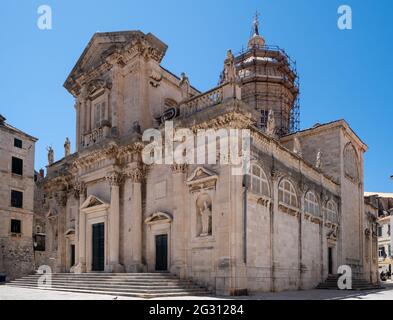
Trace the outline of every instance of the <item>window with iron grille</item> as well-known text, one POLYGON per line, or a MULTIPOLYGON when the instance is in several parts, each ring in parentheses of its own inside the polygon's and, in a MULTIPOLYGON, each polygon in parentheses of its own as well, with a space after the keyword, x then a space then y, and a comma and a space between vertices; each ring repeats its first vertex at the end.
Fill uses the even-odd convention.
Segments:
POLYGON ((11 207, 18 208, 23 208, 23 192, 18 191, 14 190, 11 190, 11 207))

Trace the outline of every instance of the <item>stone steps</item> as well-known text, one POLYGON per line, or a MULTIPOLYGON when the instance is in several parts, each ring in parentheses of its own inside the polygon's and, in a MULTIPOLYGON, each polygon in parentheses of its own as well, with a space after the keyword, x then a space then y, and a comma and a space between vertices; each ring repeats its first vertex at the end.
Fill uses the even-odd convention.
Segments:
MULTIPOLYGON (((52 284, 64 285, 69 284, 79 284, 92 285, 103 284, 111 286, 119 286, 124 287, 132 285, 133 286, 157 287, 161 287, 180 286, 180 287, 189 285, 193 284, 191 282, 181 281, 178 282, 174 281, 168 281, 156 282, 158 281, 150 282, 143 281, 139 282, 134 282, 126 281, 128 282, 120 281, 105 281, 105 283, 98 281, 82 281, 84 280, 77 281, 71 280, 67 281, 61 280, 52 280, 52 284)), ((27 279, 19 279, 12 282, 14 284, 35 284, 38 282, 33 280, 27 279)))
POLYGON ((146 298, 185 296, 194 295, 192 296, 210 295, 207 290, 187 280, 182 280, 168 273, 140 274, 95 274, 52 274, 51 287, 38 287, 38 280, 42 275, 35 274, 18 279, 6 284, 11 287, 21 287, 31 289, 61 291, 87 293, 146 298))
MULTIPOLYGON (((113 281, 132 282, 155 281, 159 282, 166 281, 178 281, 180 280, 174 277, 160 278, 154 277, 156 278, 142 277, 135 278, 113 277, 89 277, 85 278, 80 276, 78 277, 64 277, 52 276, 53 281, 54 280, 62 280, 67 281, 71 280, 76 281, 82 280, 80 281, 113 281)), ((39 279, 41 277, 39 276, 36 276, 32 277, 26 277, 22 279, 27 279, 35 281, 39 279)))
MULTIPOLYGON (((368 281, 361 279, 353 279, 352 282, 352 290, 358 291, 367 290, 372 290, 381 289, 382 287, 378 284, 373 284, 368 282, 368 281)), ((338 285, 339 275, 330 275, 325 281, 317 286, 316 289, 338 290, 339 290, 338 285)))

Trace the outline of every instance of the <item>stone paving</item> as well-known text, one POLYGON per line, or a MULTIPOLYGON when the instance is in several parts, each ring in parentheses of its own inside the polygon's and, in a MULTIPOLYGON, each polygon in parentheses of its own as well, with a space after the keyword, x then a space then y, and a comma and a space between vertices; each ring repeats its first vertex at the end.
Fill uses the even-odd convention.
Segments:
MULTIPOLYGON (((237 300, 246 300, 250 299, 257 300, 393 300, 393 282, 382 284, 386 287, 384 289, 369 291, 350 291, 328 290, 289 291, 277 293, 265 293, 250 297, 242 297, 230 298, 237 300)), ((63 292, 57 291, 40 290, 11 287, 4 285, 0 287, 0 300, 143 300, 138 298, 118 297, 107 295, 103 295, 63 292)), ((170 300, 212 300, 229 299, 225 297, 188 297, 177 297, 170 300)), ((166 300, 165 298, 155 299, 156 300, 166 300)))

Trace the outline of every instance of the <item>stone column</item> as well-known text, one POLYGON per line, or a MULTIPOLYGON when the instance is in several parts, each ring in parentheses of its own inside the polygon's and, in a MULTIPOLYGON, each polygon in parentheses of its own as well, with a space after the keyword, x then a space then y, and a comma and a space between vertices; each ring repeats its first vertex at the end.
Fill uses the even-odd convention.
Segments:
POLYGON ((186 274, 185 239, 184 234, 185 230, 184 221, 185 217, 184 198, 184 190, 185 186, 184 181, 184 175, 186 171, 187 167, 186 165, 180 165, 176 164, 172 166, 173 176, 173 195, 174 207, 173 218, 172 239, 171 239, 173 250, 173 260, 171 264, 170 269, 172 273, 176 274, 182 278, 185 278, 186 274))
POLYGON ((76 243, 76 249, 77 259, 78 263, 74 269, 74 273, 86 273, 86 214, 81 210, 81 206, 82 206, 86 199, 85 193, 86 189, 85 184, 78 183, 75 187, 76 192, 79 197, 79 213, 78 224, 77 231, 78 229, 77 235, 78 239, 76 243))
POLYGON ((59 211, 57 222, 58 226, 57 227, 58 232, 57 241, 57 267, 55 272, 66 272, 66 257, 65 234, 66 213, 67 203, 67 193, 63 191, 59 191, 55 196, 59 211))
POLYGON ((128 269, 129 272, 143 272, 142 253, 143 241, 142 236, 143 224, 142 201, 142 187, 143 173, 142 169, 138 168, 134 168, 127 173, 127 177, 130 179, 131 183, 131 232, 132 256, 132 262, 128 269))
POLYGON ((108 235, 109 241, 109 271, 115 273, 124 272, 124 268, 119 262, 120 235, 119 229, 120 225, 120 220, 119 218, 120 214, 119 191, 120 187, 121 177, 118 172, 114 172, 109 174, 106 178, 110 185, 111 189, 111 193, 110 210, 108 235))

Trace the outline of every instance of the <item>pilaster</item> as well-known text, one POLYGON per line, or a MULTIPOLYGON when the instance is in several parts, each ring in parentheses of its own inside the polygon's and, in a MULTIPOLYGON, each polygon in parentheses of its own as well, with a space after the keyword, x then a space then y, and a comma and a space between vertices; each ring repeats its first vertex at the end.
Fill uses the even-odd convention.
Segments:
POLYGON ((127 237, 131 240, 132 253, 131 257, 128 258, 126 268, 127 272, 143 272, 142 253, 143 243, 142 234, 143 226, 142 222, 143 218, 142 205, 142 183, 144 176, 143 168, 138 167, 130 169, 126 172, 127 189, 131 191, 131 212, 124 213, 130 217, 127 220, 128 225, 124 227, 128 230, 131 230, 131 234, 127 237))
POLYGON ((109 272, 118 273, 124 272, 124 268, 119 262, 120 235, 119 229, 120 227, 120 204, 119 202, 120 196, 119 192, 120 188, 120 184, 122 180, 122 176, 117 172, 112 172, 105 177, 109 184, 111 189, 111 193, 110 210, 108 234, 109 240, 109 263, 108 270, 109 272))
POLYGON ((174 248, 173 253, 173 260, 171 264, 170 269, 172 273, 176 274, 182 278, 186 278, 186 251, 185 244, 186 246, 185 231, 186 230, 185 223, 185 217, 184 217, 186 210, 184 200, 185 174, 187 169, 187 165, 180 165, 176 164, 171 166, 173 174, 173 198, 174 210, 173 219, 172 246, 174 248))

